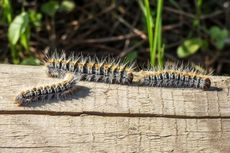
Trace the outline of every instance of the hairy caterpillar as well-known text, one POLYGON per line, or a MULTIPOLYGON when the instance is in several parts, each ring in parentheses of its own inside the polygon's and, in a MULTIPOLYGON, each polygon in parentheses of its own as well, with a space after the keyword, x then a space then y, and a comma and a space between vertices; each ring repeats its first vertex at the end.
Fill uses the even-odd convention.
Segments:
POLYGON ((16 97, 15 102, 19 106, 23 106, 33 103, 31 102, 44 101, 48 101, 48 100, 56 98, 57 99, 64 99, 70 95, 74 93, 76 80, 73 74, 69 73, 67 73, 63 81, 59 83, 50 85, 42 86, 25 91, 22 92, 16 97))
POLYGON ((48 57, 45 62, 46 65, 48 70, 48 75, 52 77, 60 77, 64 75, 68 72, 71 72, 80 80, 92 81, 110 83, 127 84, 131 84, 133 80, 133 70, 134 72, 133 64, 122 63, 122 62, 107 58, 101 60, 96 57, 87 57, 80 55, 76 56, 72 55, 68 57, 67 58, 65 52, 61 55, 56 54, 58 53, 54 53, 50 58, 48 57))
POLYGON ((137 81, 139 85, 149 86, 164 87, 168 87, 189 88, 197 88, 206 89, 210 88, 211 84, 210 80, 209 75, 204 72, 203 72, 196 70, 190 66, 184 66, 182 65, 178 67, 178 65, 170 65, 166 64, 163 69, 155 67, 148 70, 143 71, 143 70, 138 72, 136 81, 137 81))
POLYGON ((81 80, 101 82, 109 83, 128 84, 128 85, 133 84, 145 86, 167 87, 190 88, 196 88, 207 89, 211 87, 211 82, 209 78, 209 74, 195 69, 190 65, 185 66, 184 67, 182 63, 179 67, 179 64, 171 65, 167 63, 162 69, 155 67, 145 70, 136 71, 133 65, 129 65, 112 59, 103 59, 101 60, 96 57, 85 57, 81 55, 77 56, 72 55, 67 58, 65 52, 60 55, 54 53, 51 57, 46 60, 46 65, 48 69, 48 75, 52 77, 60 77, 64 75, 68 72, 73 72, 75 76, 81 80))

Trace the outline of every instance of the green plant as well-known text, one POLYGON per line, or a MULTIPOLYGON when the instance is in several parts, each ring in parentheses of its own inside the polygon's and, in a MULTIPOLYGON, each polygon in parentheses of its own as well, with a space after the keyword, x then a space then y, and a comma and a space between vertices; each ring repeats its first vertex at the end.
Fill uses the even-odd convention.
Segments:
POLYGON ((194 28, 198 29, 202 26, 200 26, 200 21, 202 13, 202 10, 203 0, 195 0, 196 8, 196 13, 195 18, 193 22, 193 24, 194 28))
POLYGON ((225 29, 221 29, 220 27, 216 26, 212 26, 206 33, 210 36, 211 40, 209 41, 200 37, 187 39, 177 48, 177 53, 178 57, 183 58, 189 57, 190 56, 194 54, 200 50, 200 49, 204 50, 208 50, 208 49, 211 43, 215 48, 215 49, 219 51, 223 49, 224 47, 225 40, 228 38, 228 31, 225 29))
MULTIPOLYGON (((31 28, 34 27, 38 30, 40 29, 41 25, 42 14, 37 11, 33 9, 27 10, 25 10, 24 5, 25 5, 25 1, 22 2, 22 10, 19 14, 14 17, 10 0, 1 0, 2 14, 2 20, 8 24, 9 25, 7 34, 11 53, 12 61, 15 64, 19 64, 19 63, 23 64, 30 63, 36 64, 37 62, 36 61, 32 62, 32 59, 36 60, 35 59, 31 54, 29 51, 30 45, 29 43, 30 39, 31 28), (21 55, 20 53, 26 54, 27 55, 25 59, 21 61, 19 55, 21 55)), ((72 1, 65 0, 60 3, 57 1, 52 1, 52 0, 45 3, 43 3, 42 8, 41 7, 43 13, 47 15, 52 17, 52 19, 53 19, 57 11, 64 12, 68 12, 72 11, 75 7, 75 3, 72 1)))
POLYGON ((216 47, 217 50, 222 50, 224 47, 224 43, 226 39, 227 39, 229 34, 228 35, 228 30, 226 29, 221 29, 217 26, 212 26, 209 31, 209 36, 210 34, 212 44, 216 47))
POLYGON ((200 31, 202 26, 201 23, 202 8, 203 2, 202 0, 194 0, 196 8, 196 15, 194 16, 193 23, 193 27, 192 31, 196 31, 196 35, 195 37, 193 36, 194 34, 195 33, 191 32, 188 34, 188 38, 186 39, 178 46, 177 51, 177 56, 180 58, 186 58, 196 53, 201 49, 207 49, 208 43, 208 42, 201 37, 201 33, 200 31))
POLYGON ((193 39, 188 39, 183 42, 177 49, 177 53, 178 57, 183 58, 185 58, 196 53, 203 45, 203 43, 204 43, 202 39, 198 38, 191 38, 193 39))
POLYGON ((3 15, 2 16, 2 20, 7 23, 11 23, 12 19, 12 9, 11 5, 10 0, 2 0, 1 2, 3 15))
POLYGON ((30 19, 28 12, 24 11, 24 9, 23 8, 22 12, 13 18, 13 14, 12 10, 11 1, 9 0, 2 0, 1 2, 3 10, 2 8, 2 12, 3 12, 2 20, 8 24, 9 25, 8 30, 8 34, 7 32, 8 37, 9 45, 11 51, 11 55, 13 63, 17 64, 20 63, 19 57, 19 53, 23 50, 23 47, 28 53, 29 49, 29 42, 30 32, 29 17, 30 19))
POLYGON ((41 25, 42 14, 41 13, 36 11, 37 10, 29 10, 28 12, 29 16, 30 24, 34 27, 35 27, 39 32, 41 25))
POLYGON ((47 2, 43 4, 42 3, 41 11, 47 15, 53 18, 58 11, 63 12, 69 12, 73 11, 75 7, 75 3, 73 1, 65 0, 60 3, 57 1, 51 0, 47 2))
POLYGON ((151 65, 156 65, 156 58, 158 62, 158 66, 162 67, 163 66, 164 50, 164 45, 162 45, 162 27, 162 21, 161 17, 163 4, 163 0, 158 0, 157 3, 157 8, 156 17, 153 19, 151 12, 150 3, 149 5, 149 0, 144 0, 144 5, 142 1, 139 1, 139 4, 145 16, 147 29, 148 35, 149 44, 150 52, 150 61, 151 65), (154 33, 153 31, 154 29, 154 33), (159 56, 156 56, 157 55, 159 56))
POLYGON ((50 23, 48 23, 50 28, 48 30, 50 34, 49 33, 50 47, 52 48, 56 47, 56 30, 55 17, 57 12, 67 12, 67 13, 71 11, 75 8, 75 3, 72 1, 62 1, 62 3, 57 2, 59 1, 50 0, 50 1, 43 3, 41 7, 41 11, 47 16, 49 17, 50 23))
POLYGON ((29 49, 29 41, 30 31, 29 20, 29 16, 27 12, 22 12, 21 14, 17 15, 11 23, 10 23, 8 31, 8 38, 10 45, 11 53, 13 61, 13 63, 18 64, 19 62, 19 55, 18 57, 19 52, 17 51, 17 47, 20 48, 21 48, 21 45, 28 53, 29 49), (19 46, 19 42, 18 44, 19 40, 20 41, 20 45, 19 46))

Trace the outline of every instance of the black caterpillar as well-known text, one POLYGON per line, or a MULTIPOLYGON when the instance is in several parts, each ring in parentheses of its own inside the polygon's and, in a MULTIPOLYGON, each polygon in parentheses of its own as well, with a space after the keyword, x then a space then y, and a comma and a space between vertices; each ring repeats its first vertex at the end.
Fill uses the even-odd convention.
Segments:
POLYGON ((41 86, 36 88, 30 89, 32 90, 23 91, 16 97, 15 101, 18 106, 25 106, 31 103, 39 101, 48 101, 48 100, 56 98, 57 99, 61 99, 61 100, 66 98, 73 94, 76 88, 75 87, 76 80, 72 74, 69 73, 65 75, 64 81, 56 84, 41 86))
POLYGON ((146 86, 166 87, 171 87, 190 88, 197 88, 206 89, 210 88, 211 84, 209 77, 210 74, 206 74, 205 72, 201 72, 197 70, 196 70, 190 66, 186 66, 180 65, 182 66, 172 65, 168 65, 166 64, 164 68, 153 68, 148 70, 142 71, 139 72, 137 82, 138 80, 138 84, 146 86))
POLYGON ((48 69, 48 75, 52 77, 60 77, 64 75, 66 74, 64 73, 70 72, 74 74, 79 80, 83 80, 101 82, 109 83, 126 84, 131 84, 133 80, 133 64, 125 64, 119 61, 117 61, 113 59, 106 58, 102 60, 100 60, 96 57, 92 58, 88 56, 86 57, 85 57, 81 55, 77 56, 71 55, 73 56, 66 57, 66 54, 59 55, 56 53, 49 58, 45 61, 46 65, 48 69))

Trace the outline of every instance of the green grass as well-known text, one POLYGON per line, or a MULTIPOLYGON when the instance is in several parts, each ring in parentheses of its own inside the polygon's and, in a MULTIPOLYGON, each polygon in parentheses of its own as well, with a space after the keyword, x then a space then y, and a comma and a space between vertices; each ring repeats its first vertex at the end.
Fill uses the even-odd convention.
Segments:
POLYGON ((154 19, 152 16, 152 11, 149 2, 149 0, 142 0, 144 1, 144 5, 143 2, 139 1, 140 6, 145 16, 147 30, 148 36, 149 45, 150 53, 150 63, 152 66, 156 66, 157 65, 161 67, 163 66, 164 60, 164 45, 162 45, 162 21, 161 17, 163 5, 163 0, 158 0, 157 2, 156 15, 154 19), (159 62, 156 62, 157 61, 159 62))
MULTIPOLYGON (((157 12, 155 28, 154 38, 153 51, 149 51, 151 52, 155 52, 156 53, 157 51, 158 55, 158 65, 161 67, 163 67, 164 51, 164 45, 162 45, 162 16, 161 18, 162 14, 163 0, 158 0, 157 8, 157 12)), ((155 61, 153 61, 152 65, 155 65, 155 61)))

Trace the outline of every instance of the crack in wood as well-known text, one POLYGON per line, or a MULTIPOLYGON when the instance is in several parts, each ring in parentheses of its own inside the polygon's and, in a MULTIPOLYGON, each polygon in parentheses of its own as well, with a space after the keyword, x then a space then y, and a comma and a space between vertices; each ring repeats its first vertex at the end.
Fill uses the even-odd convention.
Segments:
POLYGON ((221 116, 217 115, 213 116, 205 116, 185 115, 170 115, 158 114, 140 113, 117 113, 103 112, 89 111, 75 112, 53 111, 35 110, 30 111, 26 110, 3 110, 5 111, 0 111, 0 115, 41 115, 60 116, 79 116, 90 115, 94 116, 113 117, 142 117, 140 118, 146 117, 165 118, 185 119, 226 119, 230 118, 230 116, 225 115, 224 117, 223 115, 221 116))

